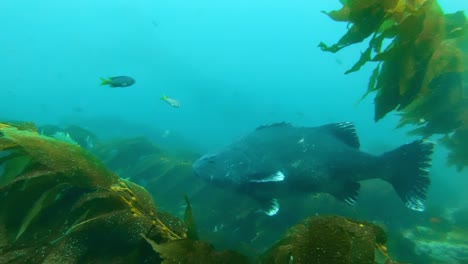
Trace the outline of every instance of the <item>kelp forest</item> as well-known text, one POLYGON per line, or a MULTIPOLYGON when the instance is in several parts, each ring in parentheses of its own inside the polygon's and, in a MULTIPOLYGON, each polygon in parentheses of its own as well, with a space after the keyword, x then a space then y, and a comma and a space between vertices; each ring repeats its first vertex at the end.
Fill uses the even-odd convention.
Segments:
MULTIPOLYGON (((431 208, 424 216, 411 212, 407 220, 399 210, 405 210, 391 189, 369 187, 376 202, 392 195, 396 209, 381 210, 379 202, 364 204, 368 208, 359 212, 336 201, 327 194, 314 195, 302 203, 285 200, 284 213, 274 218, 259 214, 254 201, 247 197, 240 197, 193 176, 192 163, 202 155, 185 149, 169 149, 160 146, 143 136, 103 140, 91 131, 79 126, 38 125, 28 122, 2 121, 0 127, 0 263, 64 263, 165 263, 226 263, 293 264, 318 263, 353 264, 432 263, 425 242, 415 243, 419 238, 449 241, 460 248, 459 255, 466 254, 466 231, 455 228, 449 221, 435 217, 443 209, 431 208), (403 236, 400 229, 402 225, 410 230, 403 236), (367 219, 391 219, 387 221, 361 221, 367 219)), ((390 113, 396 113, 400 119, 397 127, 411 127, 410 134, 440 142, 448 151, 447 163, 461 172, 468 164, 468 22, 464 12, 444 13, 436 0, 341 0, 342 9, 323 12, 333 20, 347 25, 347 31, 334 45, 318 44, 321 51, 345 53, 348 46, 364 42, 369 43, 356 62, 345 74, 357 72, 367 63, 374 67, 367 84, 362 83, 363 98, 373 96, 375 104, 374 117, 376 123, 390 113)), ((468 219, 468 212, 461 212, 455 217, 460 223, 468 219)))
POLYGON ((445 15, 436 0, 417 0, 413 1, 399 0, 342 0, 343 6, 340 10, 325 12, 332 20, 349 23, 349 30, 336 44, 329 46, 321 42, 319 46, 322 50, 335 53, 350 45, 368 40, 369 45, 352 68, 348 70, 346 74, 358 71, 367 62, 376 64, 368 83, 368 87, 363 97, 374 94, 375 110, 374 117, 377 122, 390 112, 395 110, 400 116, 398 127, 409 125, 415 128, 409 133, 426 138, 434 136, 450 150, 447 160, 448 164, 454 166, 461 171, 468 163, 468 71, 468 21, 463 11, 445 15))

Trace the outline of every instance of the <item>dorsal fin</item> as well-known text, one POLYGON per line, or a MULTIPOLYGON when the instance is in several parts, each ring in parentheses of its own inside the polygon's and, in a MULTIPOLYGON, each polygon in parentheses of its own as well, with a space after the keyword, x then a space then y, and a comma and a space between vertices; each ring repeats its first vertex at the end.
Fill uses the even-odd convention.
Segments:
POLYGON ((322 126, 321 127, 321 128, 326 130, 334 135, 339 139, 350 146, 355 148, 359 148, 360 146, 359 140, 353 123, 351 122, 340 122, 338 123, 334 123, 322 126))
POLYGON ((256 128, 256 130, 259 130, 267 128, 276 127, 286 127, 291 126, 291 124, 286 122, 278 122, 280 123, 275 123, 267 125, 263 125, 256 128))

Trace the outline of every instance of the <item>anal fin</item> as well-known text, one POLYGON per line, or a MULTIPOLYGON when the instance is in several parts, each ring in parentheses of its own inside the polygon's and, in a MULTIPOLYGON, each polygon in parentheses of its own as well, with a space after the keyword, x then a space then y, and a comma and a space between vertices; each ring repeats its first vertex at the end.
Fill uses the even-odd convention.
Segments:
POLYGON ((353 182, 349 181, 351 182, 346 182, 337 189, 329 193, 339 200, 343 201, 349 205, 354 206, 359 195, 360 187, 360 183, 358 182, 353 182))
POLYGON ((269 216, 273 216, 277 214, 279 211, 280 207, 279 203, 277 199, 273 198, 274 199, 266 200, 259 200, 260 206, 261 204, 261 209, 258 209, 262 212, 269 216))

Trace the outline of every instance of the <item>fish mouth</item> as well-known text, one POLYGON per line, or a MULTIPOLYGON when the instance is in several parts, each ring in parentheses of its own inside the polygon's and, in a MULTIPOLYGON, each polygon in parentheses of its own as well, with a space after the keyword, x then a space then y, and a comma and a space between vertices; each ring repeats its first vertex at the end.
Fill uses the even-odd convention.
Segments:
POLYGON ((196 171, 197 174, 201 176, 200 170, 207 170, 212 169, 211 167, 215 165, 215 161, 216 155, 208 155, 208 154, 201 157, 193 163, 192 167, 194 171, 196 171))
POLYGON ((194 176, 205 181, 205 182, 209 182, 213 184, 217 184, 219 182, 219 178, 217 177, 215 172, 211 170, 201 169, 195 167, 194 166, 193 171, 194 176))
POLYGON ((192 165, 192 169, 193 173, 196 177, 201 177, 201 175, 199 171, 199 168, 198 161, 196 162, 192 165))
POLYGON ((200 177, 200 176, 196 169, 194 168, 192 168, 193 173, 195 177, 200 177))
POLYGON ((208 173, 208 176, 206 172, 207 168, 204 167, 206 166, 202 160, 197 160, 197 161, 193 163, 192 168, 193 174, 197 177, 205 179, 210 177, 207 177, 212 173, 208 173))
POLYGON ((200 178, 204 180, 213 181, 214 179, 214 174, 212 173, 202 173, 198 170, 197 169, 193 169, 193 173, 195 177, 200 178))

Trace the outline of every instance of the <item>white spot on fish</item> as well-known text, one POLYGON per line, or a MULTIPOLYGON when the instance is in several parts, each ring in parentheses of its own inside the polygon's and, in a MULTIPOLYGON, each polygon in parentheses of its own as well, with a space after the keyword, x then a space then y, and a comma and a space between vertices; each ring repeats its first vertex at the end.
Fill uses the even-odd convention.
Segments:
POLYGON ((265 178, 257 180, 251 180, 251 182, 256 182, 260 183, 265 182, 279 182, 284 180, 285 179, 285 175, 281 171, 277 171, 277 172, 265 178))
POLYGON ((300 144, 304 144, 304 138, 303 137, 296 143, 300 144))

